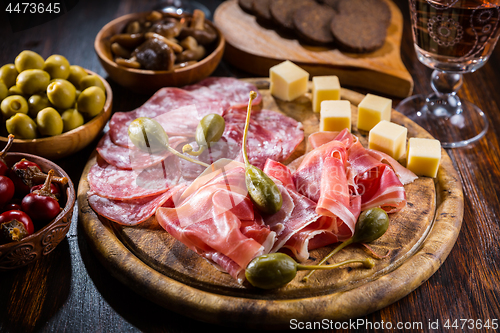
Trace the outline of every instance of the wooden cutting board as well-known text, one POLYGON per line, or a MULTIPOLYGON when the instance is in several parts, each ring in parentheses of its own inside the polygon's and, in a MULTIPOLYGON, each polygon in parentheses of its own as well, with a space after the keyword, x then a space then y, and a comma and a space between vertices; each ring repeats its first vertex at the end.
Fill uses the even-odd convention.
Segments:
MULTIPOLYGON (((237 326, 243 324, 255 328, 287 328, 291 318, 299 321, 342 320, 362 316, 382 308, 405 296, 429 278, 442 264, 455 242, 460 229, 463 212, 463 194, 458 176, 444 149, 440 169, 436 179, 422 177, 405 186, 408 203, 404 209, 390 216, 390 226, 385 235, 371 244, 377 253, 384 254, 391 251, 387 258, 377 260, 374 269, 365 269, 355 265, 347 266, 337 270, 319 271, 306 283, 300 280, 307 273, 301 271, 293 282, 278 290, 265 291, 236 283, 228 274, 220 272, 205 260, 174 239, 158 225, 154 218, 136 227, 121 226, 98 216, 89 206, 87 198, 89 187, 87 177, 89 169, 95 162, 95 153, 89 160, 80 180, 78 197, 79 219, 88 241, 100 260, 113 275, 138 293, 169 309, 199 320, 225 325, 237 326)), ((255 79, 251 81, 258 86, 263 95, 264 108, 282 112, 303 123, 306 136, 318 130, 318 114, 311 111, 310 93, 291 102, 276 101, 269 93, 267 80, 255 79)), ((393 110, 392 121, 406 126, 410 137, 431 137, 428 133, 407 118, 393 110)), ((339 262, 345 259, 366 257, 368 253, 360 246, 353 245, 341 251, 331 259, 330 263, 339 262)), ((357 105, 364 96, 343 88, 341 97, 353 103, 353 124, 357 123, 357 105)), ((334 247, 330 246, 311 252, 310 263, 317 262, 334 247)), ((353 131, 366 147, 366 133, 360 133, 353 125, 353 131)), ((299 157, 307 148, 303 142, 297 153, 291 159, 299 157)))
POLYGON ((382 48, 374 52, 365 54, 357 54, 341 52, 337 49, 321 47, 313 47, 303 44, 292 36, 286 36, 270 28, 264 27, 258 24, 254 16, 243 11, 239 6, 236 0, 231 0, 221 4, 214 13, 214 22, 226 38, 226 49, 224 55, 225 60, 236 67, 255 75, 269 77, 269 68, 285 60, 290 60, 308 71, 311 76, 322 75, 337 75, 342 86, 358 87, 400 98, 404 98, 412 94, 413 80, 402 61, 400 55, 403 21, 402 15, 398 7, 391 1, 387 0, 391 11, 391 23, 388 29, 386 41, 382 48))

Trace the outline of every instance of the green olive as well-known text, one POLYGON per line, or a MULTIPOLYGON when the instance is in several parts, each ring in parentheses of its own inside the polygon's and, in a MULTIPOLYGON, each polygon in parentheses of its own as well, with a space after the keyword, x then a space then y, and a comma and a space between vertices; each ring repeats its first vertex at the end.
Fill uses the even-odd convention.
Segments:
POLYGON ((28 112, 28 104, 26 100, 23 96, 17 95, 12 95, 14 96, 9 96, 4 99, 3 100, 0 105, 0 108, 3 115, 4 119, 8 119, 14 115, 18 113, 27 114, 28 112))
POLYGON ((77 65, 71 65, 69 75, 67 79, 69 81, 77 88, 80 89, 80 81, 82 78, 87 76, 88 74, 85 70, 85 69, 77 65))
POLYGON ((282 198, 280 190, 274 182, 260 169, 250 164, 245 167, 245 176, 246 186, 251 199, 259 211, 268 214, 273 214, 279 211, 282 206, 282 198))
POLYGON ((38 69, 29 69, 24 71, 19 74, 16 80, 16 84, 23 93, 23 94, 30 95, 43 91, 47 88, 50 80, 50 75, 46 72, 42 70, 38 69))
POLYGON ((45 61, 44 66, 44 70, 49 73, 49 74, 52 79, 56 78, 67 79, 70 73, 70 65, 68 61, 65 57, 60 55, 55 54, 48 57, 45 61))
POLYGON ((69 109, 65 111, 64 111, 61 116, 63 123, 63 132, 67 132, 76 128, 84 124, 84 119, 82 114, 80 113, 75 109, 69 109))
POLYGON ((87 88, 81 92, 78 98, 77 103, 77 107, 78 111, 85 115, 89 117, 93 117, 100 113, 103 109, 106 99, 105 95, 103 90, 95 86, 90 86, 92 87, 87 88))
POLYGON ((95 86, 100 88, 105 92, 106 90, 104 85, 100 78, 96 75, 92 74, 93 75, 87 75, 84 77, 80 79, 79 87, 82 91, 90 87, 95 86))
POLYGON ((43 69, 44 65, 44 59, 40 55, 33 51, 25 50, 20 53, 15 59, 15 66, 18 72, 20 73, 25 70, 32 69, 43 69))
POLYGON ((0 67, 0 79, 2 79, 8 88, 16 84, 16 78, 19 73, 18 72, 14 64, 10 63, 12 64, 7 64, 0 67))
POLYGON ((39 94, 33 94, 28 100, 28 106, 29 108, 28 113, 32 118, 36 118, 37 115, 39 111, 43 109, 51 106, 51 105, 47 96, 39 94))
POLYGON ((53 136, 61 134, 63 130, 63 122, 61 116, 53 107, 49 107, 44 109, 39 112, 36 118, 36 122, 40 133, 45 136, 53 136))
POLYGON ((168 147, 169 143, 168 136, 163 128, 156 120, 144 117, 140 117, 131 122, 128 128, 128 136, 134 145, 143 151, 147 152, 156 153, 164 151, 168 147))
POLYGON ((379 238, 385 233, 388 228, 389 224, 389 218, 387 213, 383 209, 379 208, 371 208, 361 213, 355 226, 355 231, 353 237, 353 242, 362 243, 368 243, 379 238))
POLYGON ((27 139, 29 140, 37 138, 37 126, 35 122, 28 115, 21 113, 17 113, 10 118, 6 122, 6 127, 9 134, 13 134, 18 139, 27 139))
POLYGON ((76 89, 69 81, 61 79, 57 79, 48 85, 47 90, 47 96, 50 102, 56 107, 62 109, 66 109, 70 108, 74 105, 76 96, 76 89))
POLYGON ((4 99, 4 98, 8 96, 8 89, 5 83, 0 78, 0 101, 4 99))

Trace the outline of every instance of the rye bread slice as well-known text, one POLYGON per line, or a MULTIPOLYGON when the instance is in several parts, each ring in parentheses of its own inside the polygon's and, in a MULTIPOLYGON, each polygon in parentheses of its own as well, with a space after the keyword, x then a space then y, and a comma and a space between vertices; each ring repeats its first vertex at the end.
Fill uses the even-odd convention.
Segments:
POLYGON ((248 13, 253 14, 253 0, 238 0, 238 3, 241 9, 248 13))
POLYGON ((273 22, 270 10, 270 5, 272 0, 253 0, 252 8, 253 12, 257 19, 263 22, 268 24, 273 22))
POLYGON ((331 22, 331 31, 335 39, 337 46, 343 51, 357 53, 365 53, 372 52, 382 47, 385 41, 387 30, 386 23, 379 19, 375 19, 371 16, 363 18, 356 14, 342 14, 335 15, 331 22))
POLYGON ((316 2, 313 0, 275 0, 271 2, 270 9, 271 15, 276 25, 283 30, 290 33, 294 31, 293 16, 296 10, 300 7, 307 4, 314 3, 316 2))
POLYGON ((302 6, 295 10, 293 17, 294 29, 304 42, 313 45, 326 45, 333 42, 334 38, 331 32, 330 25, 332 19, 335 14, 335 10, 328 6, 315 3, 311 3, 302 6))
POLYGON ((389 26, 391 19, 391 12, 389 7, 387 3, 383 0, 337 0, 336 4, 338 12, 342 15, 357 15, 359 20, 370 19, 375 20, 379 20, 385 23, 387 28, 389 26))

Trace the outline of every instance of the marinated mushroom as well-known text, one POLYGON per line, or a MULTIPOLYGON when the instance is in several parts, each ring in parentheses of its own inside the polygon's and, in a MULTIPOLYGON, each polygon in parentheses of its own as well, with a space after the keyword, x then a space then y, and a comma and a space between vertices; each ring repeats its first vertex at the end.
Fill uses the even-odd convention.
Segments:
POLYGON ((140 33, 136 34, 118 34, 111 37, 110 41, 113 45, 113 43, 117 43, 123 47, 132 49, 137 47, 143 43, 145 39, 144 34, 140 33))
POLYGON ((172 17, 167 17, 160 21, 153 24, 148 30, 148 32, 153 32, 163 36, 167 38, 174 38, 178 36, 183 28, 183 24, 178 20, 172 17))
POLYGON ((153 38, 155 39, 149 39, 137 48, 132 54, 132 56, 136 57, 138 63, 140 63, 142 68, 150 70, 172 70, 174 65, 175 57, 172 48, 159 39, 153 38))

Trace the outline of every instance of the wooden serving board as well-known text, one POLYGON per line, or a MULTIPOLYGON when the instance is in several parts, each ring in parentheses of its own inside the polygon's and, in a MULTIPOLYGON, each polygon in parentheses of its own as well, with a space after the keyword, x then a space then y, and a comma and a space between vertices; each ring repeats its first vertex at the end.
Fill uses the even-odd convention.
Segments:
POLYGON ((341 52, 337 49, 304 45, 293 36, 284 35, 271 28, 264 27, 259 24, 254 16, 243 11, 239 6, 236 0, 231 0, 221 4, 214 13, 214 22, 226 39, 226 49, 224 55, 226 61, 239 68, 255 75, 269 77, 269 68, 285 60, 290 60, 308 71, 311 76, 322 75, 337 75, 342 86, 360 87, 393 96, 403 98, 411 95, 413 87, 413 80, 403 63, 400 56, 401 41, 403 28, 403 19, 399 8, 391 1, 386 0, 391 10, 391 23, 388 29, 386 41, 382 48, 372 53, 358 54, 341 52))
MULTIPOLYGON (((300 281, 307 272, 300 271, 294 281, 282 289, 267 291, 260 290, 247 285, 240 285, 227 274, 217 270, 205 260, 174 239, 158 225, 154 218, 136 227, 121 226, 98 216, 89 206, 87 198, 89 187, 87 177, 89 169, 95 162, 95 153, 89 160, 80 180, 78 197, 80 221, 88 241, 100 260, 113 275, 138 293, 167 308, 199 320, 226 325, 244 325, 255 328, 287 328, 292 318, 300 321, 343 320, 364 315, 382 308, 405 296, 429 278, 441 265, 454 245, 460 229, 463 213, 463 194, 458 176, 447 154, 443 149, 439 173, 436 179, 422 177, 405 186, 408 204, 402 211, 390 215, 390 226, 386 234, 371 244, 377 253, 384 254, 391 250, 387 258, 376 260, 375 268, 365 269, 355 265, 346 266, 337 270, 317 271, 307 283, 300 281)), ((307 136, 318 130, 318 114, 311 111, 310 93, 290 102, 275 100, 269 93, 267 80, 252 79, 252 82, 258 86, 264 97, 264 108, 282 112, 303 123, 307 143, 307 136)), ((407 118, 393 110, 392 121, 406 126, 410 137, 431 137, 428 133, 407 118)), ((335 255, 329 262, 339 262, 346 259, 367 257, 368 253, 361 246, 353 245, 335 255)), ((353 104, 353 125, 357 118, 357 105, 364 96, 344 88, 340 94, 353 104)), ((312 252, 308 263, 317 262, 334 247, 330 246, 312 252)), ((366 133, 361 133, 353 126, 353 131, 366 146, 366 133)), ((296 155, 289 159, 297 158, 306 151, 307 145, 303 141, 296 155)))

